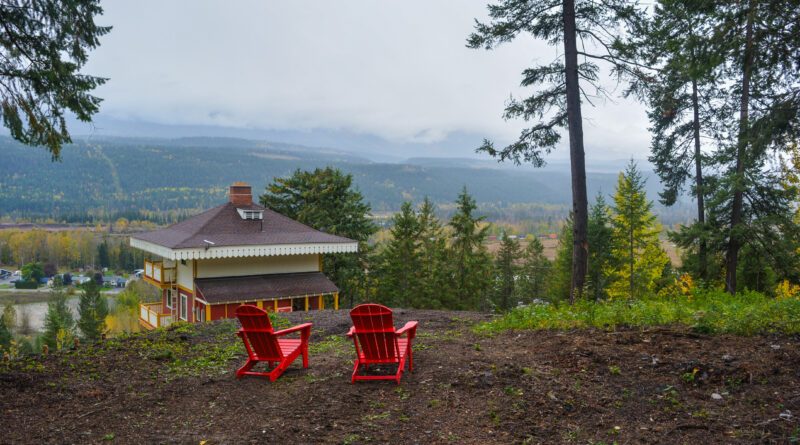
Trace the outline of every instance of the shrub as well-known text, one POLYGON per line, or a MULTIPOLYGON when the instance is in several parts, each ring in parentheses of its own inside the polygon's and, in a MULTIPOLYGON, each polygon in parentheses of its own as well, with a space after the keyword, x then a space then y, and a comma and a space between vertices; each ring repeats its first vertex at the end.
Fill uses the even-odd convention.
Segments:
POLYGON ((505 316, 475 327, 476 332, 483 333, 516 329, 564 329, 576 327, 593 327, 611 329, 617 326, 648 326, 680 323, 691 326, 699 332, 711 334, 731 333, 744 336, 771 333, 800 334, 800 298, 772 298, 760 293, 746 290, 733 296, 720 289, 701 290, 694 288, 685 296, 681 295, 667 298, 651 298, 629 301, 580 301, 572 306, 566 303, 532 305, 513 310, 505 316))
POLYGON ((36 281, 30 280, 19 280, 14 282, 15 288, 18 289, 36 289, 38 288, 38 284, 36 281))

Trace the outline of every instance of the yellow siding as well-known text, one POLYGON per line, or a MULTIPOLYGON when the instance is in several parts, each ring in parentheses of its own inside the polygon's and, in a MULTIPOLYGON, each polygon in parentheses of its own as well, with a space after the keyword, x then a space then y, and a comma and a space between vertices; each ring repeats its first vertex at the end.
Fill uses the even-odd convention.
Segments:
POLYGON ((308 255, 297 255, 261 257, 223 258, 197 261, 197 278, 256 275, 275 273, 288 273, 317 271, 319 266, 319 255, 310 254, 308 255))
POLYGON ((177 283, 179 286, 192 293, 194 293, 194 269, 193 260, 185 260, 186 265, 179 261, 176 262, 177 270, 177 283))

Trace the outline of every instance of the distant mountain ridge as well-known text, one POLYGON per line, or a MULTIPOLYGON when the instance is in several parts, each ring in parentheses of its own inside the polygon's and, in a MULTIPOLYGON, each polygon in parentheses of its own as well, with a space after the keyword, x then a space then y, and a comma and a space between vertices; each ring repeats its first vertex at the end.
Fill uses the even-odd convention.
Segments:
MULTIPOLYGON (((396 212, 404 200, 419 202, 426 196, 445 207, 451 204, 465 184, 477 202, 485 207, 502 208, 514 204, 536 203, 558 209, 557 214, 563 217, 571 206, 569 170, 553 167, 543 169, 499 167, 494 162, 464 158, 412 158, 403 163, 379 163, 346 151, 255 140, 213 137, 198 137, 173 139, 96 137, 84 139, 64 148, 61 162, 51 164, 49 155, 43 149, 24 146, 6 137, 0 137, 0 212, 13 217, 32 217, 51 216, 60 221, 64 215, 87 213, 99 215, 115 212, 140 212, 156 214, 167 212, 196 213, 225 201, 228 186, 234 181, 248 181, 259 195, 274 177, 286 177, 297 169, 310 170, 332 166, 352 175, 355 183, 376 212, 396 212)), ((601 191, 605 194, 613 193, 618 173, 590 173, 587 177, 590 198, 601 191)), ((655 200, 658 187, 657 180, 648 181, 648 197, 655 200)), ((669 209, 680 221, 685 220, 685 210, 669 209)))

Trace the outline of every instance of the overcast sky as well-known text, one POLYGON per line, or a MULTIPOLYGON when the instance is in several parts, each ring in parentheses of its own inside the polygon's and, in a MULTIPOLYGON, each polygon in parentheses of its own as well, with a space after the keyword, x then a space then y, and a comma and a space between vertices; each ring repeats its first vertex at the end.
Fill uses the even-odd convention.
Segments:
MULTIPOLYGON (((504 121, 501 116, 508 95, 525 96, 525 91, 519 88, 521 70, 536 63, 550 63, 561 50, 525 37, 491 51, 467 49, 464 42, 473 28, 473 18, 486 18, 486 1, 407 0, 402 2, 348 1, 211 1, 115 0, 101 3, 106 12, 96 22, 114 27, 91 57, 83 72, 111 78, 96 94, 104 99, 96 132, 103 135, 103 120, 146 122, 175 126, 201 126, 280 131, 286 134, 322 131, 331 134, 359 135, 401 146, 408 143, 416 147, 448 147, 432 153, 454 156, 474 156, 473 146, 447 145, 461 135, 507 142, 514 140, 525 123, 521 121, 504 121)), ((584 105, 587 159, 646 157, 650 140, 644 108, 632 101, 599 102, 596 109, 584 105)), ((558 157, 568 156, 562 148, 558 157)), ((84 127, 73 131, 85 134, 84 127)))

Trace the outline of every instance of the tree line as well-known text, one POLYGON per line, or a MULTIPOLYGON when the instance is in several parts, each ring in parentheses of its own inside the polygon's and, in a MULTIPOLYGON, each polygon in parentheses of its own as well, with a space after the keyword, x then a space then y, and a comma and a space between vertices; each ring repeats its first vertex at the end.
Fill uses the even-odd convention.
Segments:
POLYGON ((747 279, 739 274, 741 263, 760 257, 781 274, 797 275, 785 266, 796 267, 796 254, 784 240, 797 240, 797 225, 791 223, 797 194, 783 184, 782 159, 797 143, 800 114, 800 31, 800 5, 797 0, 727 1, 659 0, 650 5, 626 1, 552 0, 536 2, 501 0, 488 5, 489 20, 475 22, 475 31, 468 37, 467 47, 490 50, 525 33, 563 50, 552 63, 524 69, 521 84, 534 92, 524 99, 512 98, 506 105, 504 117, 533 122, 512 145, 497 148, 489 139, 478 149, 504 160, 543 166, 545 154, 557 146, 563 128, 568 134, 572 173, 573 208, 571 301, 582 294, 593 248, 590 233, 581 107, 609 96, 601 77, 602 67, 625 86, 624 95, 632 95, 647 105, 653 136, 650 158, 665 187, 660 198, 665 205, 673 205, 680 193, 688 188, 698 204, 694 223, 671 235, 688 252, 693 274, 705 283, 715 281, 721 268, 725 289, 733 295, 747 279))
MULTIPOLYGON (((486 242, 488 226, 465 186, 457 197, 455 209, 447 222, 438 218, 436 207, 429 198, 416 205, 407 200, 392 218, 388 235, 374 245, 367 242, 378 229, 368 216, 370 208, 352 182, 352 177, 332 168, 310 172, 297 170, 289 179, 276 178, 260 198, 261 204, 320 230, 359 241, 359 253, 324 255, 323 269, 340 288, 344 303, 353 305, 366 300, 394 306, 437 309, 502 311, 533 302, 568 301, 572 295, 573 218, 568 218, 563 227, 555 260, 551 262, 544 256, 544 247, 536 237, 529 238, 524 248, 516 237, 503 236, 499 251, 490 255, 486 242)), ((633 160, 620 175, 609 203, 600 193, 590 208, 588 220, 590 248, 582 297, 596 300, 649 298, 674 294, 680 286, 723 286, 725 276, 721 269, 705 283, 696 272, 695 251, 683 250, 684 263, 678 269, 673 266, 662 246, 665 231, 653 213, 653 202, 646 197, 644 178, 633 160)), ((749 257, 739 265, 743 287, 772 294, 780 283, 797 283, 798 260, 777 269, 762 257, 749 257)), ((786 241, 786 248, 796 254, 800 244, 797 238, 786 241)))
POLYGON ((148 254, 130 247, 128 236, 113 236, 99 228, 94 231, 81 229, 73 230, 50 231, 39 229, 28 230, 12 229, 0 230, 0 264, 22 269, 27 264, 39 264, 45 271, 44 275, 49 277, 60 271, 71 271, 77 269, 104 269, 127 272, 143 266, 143 261, 148 254))

